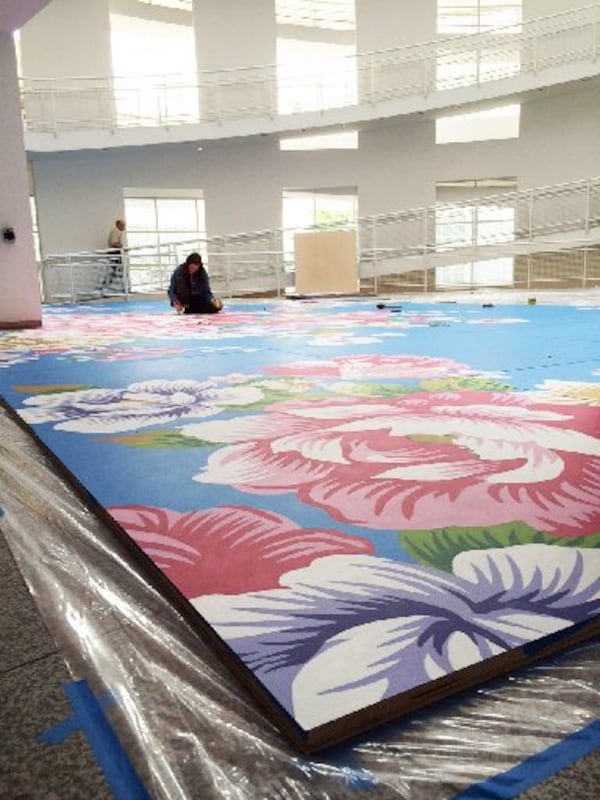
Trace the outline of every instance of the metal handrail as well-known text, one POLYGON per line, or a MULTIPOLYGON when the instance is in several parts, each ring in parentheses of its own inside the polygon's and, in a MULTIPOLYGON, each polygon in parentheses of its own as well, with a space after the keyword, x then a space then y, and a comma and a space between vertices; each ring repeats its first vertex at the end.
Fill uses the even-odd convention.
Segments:
POLYGON ((595 63, 598 57, 598 27, 600 23, 600 2, 523 22, 519 25, 363 53, 327 61, 319 60, 311 70, 305 61, 298 73, 280 80, 276 64, 201 71, 192 75, 153 75, 136 78, 106 77, 21 78, 21 97, 26 132, 58 132, 93 128, 113 130, 135 126, 167 126, 184 124, 221 123, 242 119, 271 119, 308 111, 321 112, 340 107, 361 107, 366 115, 374 104, 406 98, 424 98, 467 86, 479 87, 499 80, 536 75, 549 68, 584 62, 595 63), (307 95, 306 74, 319 76, 311 87, 310 104, 293 106, 285 99, 287 90, 302 89, 307 95), (340 80, 346 83, 347 95, 340 89, 340 80), (124 107, 138 109, 126 114, 124 107))
MULTIPOLYGON (((542 253, 573 253, 581 249, 600 252, 600 177, 484 196, 463 202, 445 203, 358 218, 344 226, 355 230, 357 236, 359 273, 362 280, 376 288, 383 277, 422 273, 425 287, 429 283, 428 272, 437 268, 501 257, 535 259, 542 253), (513 222, 508 230, 504 221, 508 212, 513 222), (449 225, 442 240, 439 233, 445 224, 449 225)), ((290 230, 274 229, 184 240, 151 249, 147 246, 129 248, 125 258, 123 283, 107 293, 121 295, 130 292, 165 292, 172 270, 189 252, 200 251, 206 257, 214 287, 226 295, 273 292, 279 296, 294 284, 294 256, 283 247, 290 230)), ((102 296, 105 276, 111 265, 111 255, 106 249, 75 253, 50 255, 44 259, 42 273, 45 301, 86 299, 102 296)), ((314 232, 339 229, 340 225, 318 225, 306 229, 314 232)), ((581 277, 582 285, 589 285, 590 275, 586 259, 585 275, 581 277)))

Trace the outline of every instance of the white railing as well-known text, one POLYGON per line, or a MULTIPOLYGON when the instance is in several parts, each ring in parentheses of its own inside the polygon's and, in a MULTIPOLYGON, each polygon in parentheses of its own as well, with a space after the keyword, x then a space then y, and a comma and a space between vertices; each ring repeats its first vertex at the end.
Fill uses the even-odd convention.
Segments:
MULTIPOLYGON (((444 285, 444 269, 477 264, 478 279, 465 277, 461 289, 486 281, 486 263, 491 265, 487 273, 490 284, 496 286, 493 268, 500 258, 511 262, 510 278, 503 278, 503 284, 528 289, 538 285, 589 287, 600 286, 600 177, 568 183, 497 194, 470 200, 359 218, 354 224, 357 236, 360 284, 364 290, 373 292, 399 290, 429 291, 444 285)), ((274 294, 279 297, 294 287, 294 256, 283 248, 289 232, 276 229, 182 241, 155 248, 144 247, 130 248, 124 259, 122 275, 115 267, 114 256, 105 251, 51 255, 43 261, 42 280, 44 302, 73 302, 113 295, 165 293, 172 270, 191 251, 200 251, 206 258, 214 290, 225 297, 274 294)), ((315 231, 331 229, 316 226, 315 231)))
POLYGON ((372 52, 311 64, 303 63, 295 75, 279 80, 275 65, 205 71, 192 75, 168 75, 133 78, 109 77, 21 78, 21 93, 25 132, 58 134, 63 131, 86 130, 112 130, 143 126, 171 126, 183 124, 224 123, 236 120, 272 120, 279 116, 344 107, 359 107, 367 119, 374 105, 405 98, 426 98, 466 86, 479 87, 501 80, 536 75, 553 68, 583 63, 594 65, 598 57, 600 16, 600 4, 596 4, 528 21, 517 26, 372 52))

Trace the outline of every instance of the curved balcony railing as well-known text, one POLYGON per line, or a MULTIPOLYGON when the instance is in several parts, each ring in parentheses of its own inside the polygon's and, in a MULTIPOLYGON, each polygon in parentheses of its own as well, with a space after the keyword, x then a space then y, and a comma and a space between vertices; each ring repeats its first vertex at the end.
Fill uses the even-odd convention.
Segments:
MULTIPOLYGON (((502 273, 502 285, 526 289, 542 286, 579 288, 600 287, 600 177, 521 191, 507 192, 459 203, 443 204, 360 218, 349 225, 357 231, 360 288, 372 292, 410 289, 416 291, 448 288, 443 269, 478 264, 477 285, 498 285, 494 266, 501 258, 509 268, 502 273)), ((44 260, 42 272, 44 302, 75 302, 108 294, 165 293, 172 270, 190 251, 199 251, 206 255, 213 287, 225 297, 270 293, 280 297, 294 286, 294 252, 288 248, 294 232, 274 229, 184 241, 158 247, 131 248, 125 260, 125 275, 110 283, 106 279, 114 270, 111 255, 104 251, 51 255, 44 260)), ((459 288, 471 288, 468 278, 464 278, 459 288)), ((323 225, 310 230, 331 230, 323 225)))
MULTIPOLYGON (((308 112, 317 112, 318 124, 330 124, 336 120, 327 113, 352 108, 364 119, 382 115, 382 105, 409 99, 427 100, 436 97, 436 107, 443 105, 443 96, 453 103, 452 90, 474 87, 482 89, 508 79, 538 77, 554 69, 582 63, 595 70, 599 47, 600 3, 528 21, 521 25, 484 32, 311 63, 303 62, 295 75, 280 76, 275 65, 206 71, 190 76, 179 75, 130 78, 111 77, 21 78, 22 108, 26 133, 55 133, 92 129, 112 131, 142 126, 220 125, 242 120, 267 121, 282 120, 291 129, 295 116, 308 112)), ((386 114, 400 113, 392 104, 386 114)))

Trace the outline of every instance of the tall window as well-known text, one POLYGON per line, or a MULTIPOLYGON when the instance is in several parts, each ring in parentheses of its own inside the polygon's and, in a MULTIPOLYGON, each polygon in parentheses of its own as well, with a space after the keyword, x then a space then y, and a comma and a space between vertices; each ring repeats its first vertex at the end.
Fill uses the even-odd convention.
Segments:
POLYGON ((484 33, 490 33, 481 49, 461 48, 457 50, 450 45, 445 53, 441 52, 437 60, 437 89, 446 89, 514 76, 520 71, 520 50, 517 42, 513 42, 513 35, 521 30, 522 0, 502 3, 491 0, 438 0, 437 11, 437 32, 445 36, 484 33))
POLYGON ((276 15, 278 24, 283 24, 316 28, 324 28, 332 30, 355 30, 355 0, 276 0, 276 15))
POLYGON ((284 229, 283 234, 284 259, 289 268, 295 260, 294 235, 298 232, 320 226, 326 229, 335 229, 352 227, 356 224, 358 203, 357 196, 357 191, 354 187, 335 190, 284 190, 283 197, 282 216, 284 229))
POLYGON ((145 4, 154 5, 186 11, 193 11, 193 0, 139 0, 137 1, 145 4))
POLYGON ((356 104, 358 96, 355 45, 308 41, 297 39, 277 38, 278 109, 281 114, 312 111, 356 104))
POLYGON ((161 194, 155 191, 126 189, 124 198, 125 214, 127 225, 127 240, 130 252, 131 287, 133 291, 150 290, 164 287, 172 270, 192 249, 201 249, 206 238, 204 201, 201 191, 187 193, 180 191, 165 192, 161 194))
POLYGON ((437 28, 439 34, 471 34, 493 29, 510 27, 518 30, 521 22, 522 10, 522 0, 517 0, 502 2, 495 0, 438 0, 437 7, 437 28))
POLYGON ((115 78, 115 106, 119 125, 159 125, 198 120, 197 72, 193 26, 168 23, 115 14, 110 14, 113 73, 115 78))
MULTIPOLYGON (((502 244, 514 240, 515 206, 507 200, 503 203, 501 197, 495 194, 488 200, 484 197, 476 199, 479 190, 483 196, 491 190, 514 189, 517 183, 510 179, 489 179, 482 181, 458 181, 437 186, 438 199, 451 196, 458 198, 465 195, 475 198, 469 201, 445 202, 436 206, 436 251, 441 252, 502 244)), ((514 265, 512 256, 469 261, 436 268, 436 287, 441 288, 457 288, 475 286, 505 286, 514 284, 514 265)))
MULTIPOLYGON (((437 32, 444 36, 460 36, 488 32, 488 36, 480 48, 454 47, 449 43, 446 49, 441 44, 436 66, 436 85, 439 90, 471 85, 514 76, 519 73, 521 64, 520 48, 513 35, 521 31, 522 9, 522 0, 514 0, 501 3, 494 0, 437 0, 437 32)), ((520 107, 517 103, 480 112, 475 115, 459 115, 438 119, 436 126, 436 138, 438 143, 454 141, 480 141, 486 139, 517 138, 519 129, 520 107)))
POLYGON ((276 21, 278 26, 277 54, 278 107, 281 114, 311 111, 355 104, 358 97, 355 34, 355 0, 275 0, 276 21))

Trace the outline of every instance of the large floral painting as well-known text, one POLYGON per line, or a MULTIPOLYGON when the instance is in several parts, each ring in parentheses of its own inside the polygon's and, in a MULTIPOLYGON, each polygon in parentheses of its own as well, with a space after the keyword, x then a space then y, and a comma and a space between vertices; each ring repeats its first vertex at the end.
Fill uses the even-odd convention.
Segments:
POLYGON ((188 602, 203 626, 216 634, 283 727, 305 750, 322 746, 423 703, 421 696, 463 687, 544 652, 544 643, 563 646, 600 630, 600 372, 593 346, 600 309, 407 304, 387 310, 366 299, 359 301, 232 303, 217 318, 174 317, 160 303, 46 309, 42 330, 0 335, 0 384, 4 399, 110 514, 116 523, 188 602), (577 360, 572 357, 571 334, 577 339, 577 360))

